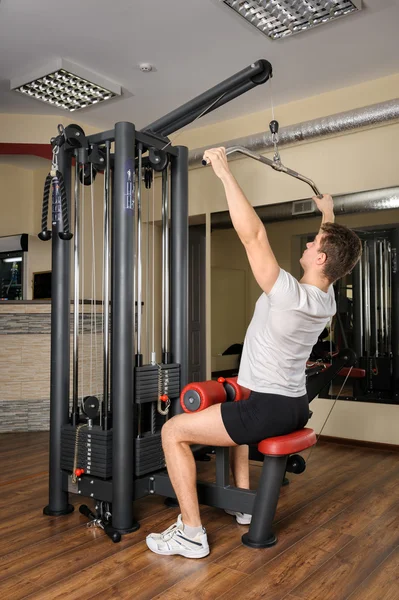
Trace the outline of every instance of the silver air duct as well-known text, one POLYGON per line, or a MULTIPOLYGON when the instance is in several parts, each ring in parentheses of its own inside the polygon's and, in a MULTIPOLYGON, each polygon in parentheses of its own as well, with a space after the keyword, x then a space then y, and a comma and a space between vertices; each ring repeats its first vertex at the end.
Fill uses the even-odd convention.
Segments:
MULTIPOLYGON (((349 214, 399 208, 399 187, 384 188, 334 196, 334 211, 337 216, 341 214, 349 214)), ((258 207, 254 208, 261 219, 264 223, 269 223, 309 217, 315 216, 320 214, 312 200, 300 200, 258 207)), ((232 227, 230 216, 228 211, 225 211, 211 214, 211 229, 224 229, 232 227)))
MULTIPOLYGON (((380 125, 391 123, 399 119, 399 98, 392 100, 357 109, 347 111, 281 128, 279 132, 279 147, 318 139, 331 137, 380 125)), ((270 131, 259 133, 218 143, 212 146, 243 146, 249 150, 256 152, 265 152, 274 148, 270 131)), ((189 155, 189 167, 201 166, 202 156, 207 147, 192 150, 189 155)))

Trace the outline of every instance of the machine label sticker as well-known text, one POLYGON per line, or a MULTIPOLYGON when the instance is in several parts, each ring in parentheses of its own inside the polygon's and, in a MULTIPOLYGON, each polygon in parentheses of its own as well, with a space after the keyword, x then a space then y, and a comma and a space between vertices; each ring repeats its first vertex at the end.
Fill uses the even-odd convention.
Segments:
POLYGON ((134 206, 134 180, 133 173, 131 169, 127 169, 126 189, 125 208, 131 210, 133 210, 134 206))

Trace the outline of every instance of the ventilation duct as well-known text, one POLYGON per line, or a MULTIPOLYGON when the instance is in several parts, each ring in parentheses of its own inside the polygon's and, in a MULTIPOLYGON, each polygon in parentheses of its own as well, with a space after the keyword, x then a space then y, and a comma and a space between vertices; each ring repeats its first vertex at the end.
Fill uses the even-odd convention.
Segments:
MULTIPOLYGON (((397 187, 392 187, 334 196, 334 211, 336 215, 369 212, 380 210, 396 209, 399 208, 399 186, 397 187)), ((258 207, 254 207, 256 211, 263 223, 269 223, 309 217, 321 215, 312 201, 313 210, 298 210, 296 206, 305 202, 301 200, 258 207)), ((225 211, 211 214, 211 229, 226 229, 232 227, 230 216, 228 211, 225 211)))
MULTIPOLYGON (((279 129, 279 147, 331 137, 362 130, 376 126, 388 124, 399 120, 399 98, 387 101, 361 108, 343 112, 333 115, 303 122, 279 129)), ((266 152, 273 149, 273 144, 270 131, 263 132, 214 144, 212 146, 243 146, 254 152, 266 152)), ((194 167, 201 166, 202 155, 209 146, 192 150, 189 155, 189 166, 194 167)))

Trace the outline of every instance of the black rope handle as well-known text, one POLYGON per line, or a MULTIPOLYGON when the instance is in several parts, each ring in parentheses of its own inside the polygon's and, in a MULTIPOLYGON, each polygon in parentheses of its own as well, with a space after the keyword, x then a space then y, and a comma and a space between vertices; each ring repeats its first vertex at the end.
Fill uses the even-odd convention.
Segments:
POLYGON ((52 236, 52 232, 47 227, 50 190, 52 185, 55 186, 58 184, 59 191, 61 199, 61 205, 63 225, 63 231, 58 233, 61 240, 70 240, 73 235, 69 230, 69 225, 68 208, 65 185, 62 173, 57 170, 54 176, 50 172, 46 178, 44 187, 42 211, 42 230, 38 235, 39 239, 46 241, 50 240, 52 236))
POLYGON ((52 175, 49 173, 46 178, 45 183, 43 196, 42 211, 42 222, 41 227, 42 229, 38 236, 42 241, 46 241, 50 240, 52 235, 51 231, 47 227, 48 217, 49 197, 52 180, 52 175))
POLYGON ((61 196, 61 204, 63 224, 63 232, 59 232, 59 237, 64 240, 69 240, 72 238, 72 234, 69 230, 69 226, 68 207, 65 186, 63 177, 62 172, 56 171, 56 176, 58 180, 60 196, 61 196))

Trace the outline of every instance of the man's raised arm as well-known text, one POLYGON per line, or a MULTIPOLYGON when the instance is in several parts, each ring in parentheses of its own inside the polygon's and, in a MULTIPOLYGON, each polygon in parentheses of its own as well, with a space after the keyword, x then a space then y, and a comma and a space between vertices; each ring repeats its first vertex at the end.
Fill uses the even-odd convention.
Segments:
POLYGON ((211 164, 215 173, 223 183, 229 210, 233 226, 245 248, 254 275, 259 285, 266 293, 270 292, 279 275, 280 269, 270 245, 264 225, 247 199, 231 172, 229 168, 224 147, 207 150, 204 154, 204 159, 211 164))
POLYGON ((316 204, 317 208, 319 209, 322 214, 322 221, 321 225, 328 222, 334 223, 335 219, 334 210, 333 200, 330 194, 324 194, 321 199, 315 196, 313 199, 316 204))

